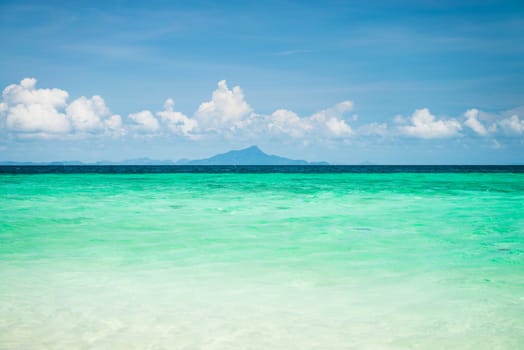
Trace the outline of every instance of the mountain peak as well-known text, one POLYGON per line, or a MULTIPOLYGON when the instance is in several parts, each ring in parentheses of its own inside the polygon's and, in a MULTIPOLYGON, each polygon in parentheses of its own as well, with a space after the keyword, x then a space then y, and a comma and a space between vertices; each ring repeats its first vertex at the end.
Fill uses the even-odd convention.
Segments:
POLYGON ((253 154, 256 153, 261 154, 265 154, 258 146, 254 145, 251 146, 243 149, 237 150, 235 151, 238 152, 248 152, 253 154))
POLYGON ((303 160, 296 160, 267 154, 261 150, 258 146, 255 145, 239 150, 233 150, 225 153, 219 154, 209 158, 184 162, 184 164, 195 165, 308 165, 309 163, 303 160))

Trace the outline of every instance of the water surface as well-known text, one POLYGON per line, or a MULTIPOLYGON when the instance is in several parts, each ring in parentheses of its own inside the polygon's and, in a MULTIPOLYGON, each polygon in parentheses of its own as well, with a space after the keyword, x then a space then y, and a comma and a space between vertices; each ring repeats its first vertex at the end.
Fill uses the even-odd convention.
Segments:
POLYGON ((60 349, 348 349, 356 348, 483 349, 515 349, 524 347, 524 175, 521 170, 475 171, 300 171, 213 171, 201 172, 131 171, 66 172, 62 171, 39 171, 37 175, 4 170, 0 181, 0 348, 15 349, 39 348, 60 349))

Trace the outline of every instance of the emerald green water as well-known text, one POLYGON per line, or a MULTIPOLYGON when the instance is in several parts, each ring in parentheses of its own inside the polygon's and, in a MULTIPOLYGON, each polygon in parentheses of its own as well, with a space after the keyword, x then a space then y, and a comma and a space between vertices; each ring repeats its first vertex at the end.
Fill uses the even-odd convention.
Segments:
POLYGON ((393 174, 65 174, 0 176, 0 349, 351 349, 355 348, 480 349, 524 349, 524 174, 427 174, 399 173, 393 174))

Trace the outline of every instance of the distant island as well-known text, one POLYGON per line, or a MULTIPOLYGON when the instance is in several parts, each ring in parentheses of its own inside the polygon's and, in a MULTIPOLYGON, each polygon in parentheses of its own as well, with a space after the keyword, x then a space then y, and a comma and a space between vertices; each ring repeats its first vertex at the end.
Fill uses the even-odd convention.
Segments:
POLYGON ((209 158, 194 160, 183 159, 176 162, 169 160, 156 160, 148 158, 138 158, 119 161, 102 161, 87 163, 76 161, 33 162, 0 161, 0 165, 92 165, 234 165, 326 165, 330 164, 326 162, 310 162, 303 160, 298 160, 267 154, 261 150, 258 146, 252 146, 247 148, 239 150, 234 150, 224 153, 215 155, 209 158))
POLYGON ((296 160, 274 155, 269 155, 265 153, 257 146, 253 146, 239 150, 233 150, 225 153, 219 154, 209 158, 197 160, 188 160, 178 161, 177 164, 184 165, 328 165, 328 162, 308 162, 304 160, 296 160))

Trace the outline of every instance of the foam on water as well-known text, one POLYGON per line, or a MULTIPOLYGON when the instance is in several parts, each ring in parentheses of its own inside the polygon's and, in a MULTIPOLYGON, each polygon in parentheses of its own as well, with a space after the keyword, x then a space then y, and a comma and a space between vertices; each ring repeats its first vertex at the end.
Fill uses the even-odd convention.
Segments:
POLYGON ((460 174, 401 173, 391 174, 288 174, 61 174, 0 175, 0 348, 105 349, 200 349, 256 349, 427 348, 514 349, 524 345, 524 174, 460 174))

